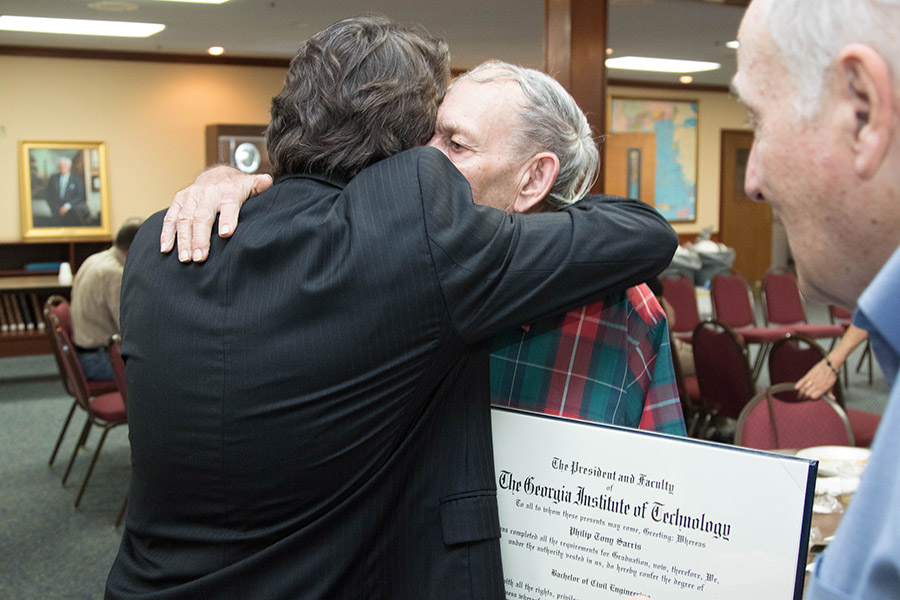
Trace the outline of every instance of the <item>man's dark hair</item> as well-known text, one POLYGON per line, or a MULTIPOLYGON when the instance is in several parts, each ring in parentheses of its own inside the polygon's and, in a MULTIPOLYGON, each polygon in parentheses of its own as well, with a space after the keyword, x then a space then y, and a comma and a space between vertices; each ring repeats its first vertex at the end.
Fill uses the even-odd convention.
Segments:
POLYGON ((115 247, 125 252, 127 252, 136 234, 142 223, 142 220, 138 218, 131 218, 125 221, 118 231, 115 240, 115 247))
POLYGON ((283 90, 273 100, 267 136, 267 148, 275 176, 294 173, 316 173, 349 179, 368 165, 413 147, 425 144, 432 135, 438 106, 443 99, 449 77, 449 54, 445 43, 431 37, 415 26, 398 24, 377 15, 339 21, 311 38, 302 46, 290 64, 283 90))

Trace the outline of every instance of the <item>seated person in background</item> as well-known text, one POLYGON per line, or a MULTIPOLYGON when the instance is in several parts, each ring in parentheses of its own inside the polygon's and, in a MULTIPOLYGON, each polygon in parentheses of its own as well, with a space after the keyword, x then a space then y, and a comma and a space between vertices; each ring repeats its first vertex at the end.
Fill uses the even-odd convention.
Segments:
MULTIPOLYGON (((376 16, 344 20, 309 38, 291 62, 282 92, 274 99, 266 143, 278 182, 245 207, 241 229, 229 240, 216 239, 208 264, 187 266, 158 251, 163 214, 155 214, 134 240, 123 280, 122 333, 129 388, 129 432, 133 464, 128 512, 120 550, 107 581, 107 598, 293 598, 338 600, 355 598, 500 599, 505 596, 500 556, 500 531, 491 440, 487 340, 516 324, 555 314, 645 281, 668 265, 678 239, 657 212, 632 200, 594 197, 552 214, 514 215, 473 203, 469 185, 442 153, 426 146, 447 81, 449 62, 445 44, 376 16)), ((544 153, 524 167, 517 182, 526 195, 539 193, 556 174, 556 157, 544 153)), ((502 119, 511 106, 494 105, 495 118, 502 119)))
MULTIPOLYGON (((661 306, 644 284, 557 317, 505 331, 491 342, 491 395, 494 403, 537 412, 684 435, 685 426, 673 370, 668 328, 661 306)), ((591 188, 598 168, 598 152, 583 112, 557 81, 537 71, 491 60, 464 74, 452 84, 438 112, 434 136, 428 144, 442 151, 468 180, 474 202, 514 213, 552 212, 574 204, 591 188), (527 186, 526 174, 536 167, 541 183, 527 186)), ((235 169, 221 168, 200 176, 207 188, 194 187, 180 193, 170 209, 162 236, 162 247, 171 248, 176 221, 182 226, 194 222, 198 200, 205 200, 203 214, 214 215, 222 198, 215 195, 219 185, 231 184, 234 189, 226 196, 243 201, 253 185, 266 185, 265 178, 239 174, 235 169)), ((179 250, 184 261, 187 241, 194 240, 191 256, 206 255, 212 222, 199 219, 193 231, 179 230, 179 250)), ((233 232, 238 216, 231 210, 220 217, 220 224, 233 232)))
POLYGON ((75 349, 86 378, 90 380, 106 381, 114 379, 107 351, 107 344, 111 336, 120 332, 120 293, 124 266, 127 252, 141 224, 141 219, 133 218, 126 221, 118 230, 113 247, 88 257, 77 271, 71 287, 71 314, 75 349))
POLYGON ((867 331, 854 325, 850 324, 838 344, 828 353, 827 357, 820 361, 795 384, 799 397, 813 399, 819 398, 827 392, 830 392, 838 380, 840 367, 843 365, 850 353, 867 339, 868 335, 867 331))

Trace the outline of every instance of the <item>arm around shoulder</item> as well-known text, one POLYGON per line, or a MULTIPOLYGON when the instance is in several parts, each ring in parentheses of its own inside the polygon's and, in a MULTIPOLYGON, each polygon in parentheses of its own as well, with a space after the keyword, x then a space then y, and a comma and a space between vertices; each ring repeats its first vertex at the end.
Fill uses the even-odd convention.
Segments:
POLYGON ((474 205, 467 182, 445 157, 435 150, 426 147, 418 156, 418 181, 428 241, 434 266, 453 324, 466 341, 482 340, 503 329, 546 316, 558 314, 645 281, 667 267, 677 244, 677 237, 666 222, 653 208, 628 199, 592 196, 560 212, 510 215, 489 207, 474 205))

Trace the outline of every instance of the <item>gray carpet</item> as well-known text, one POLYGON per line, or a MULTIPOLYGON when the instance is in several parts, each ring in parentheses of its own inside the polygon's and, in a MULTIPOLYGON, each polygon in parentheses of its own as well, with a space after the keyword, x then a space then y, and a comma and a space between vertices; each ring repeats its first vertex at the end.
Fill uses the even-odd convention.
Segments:
MULTIPOLYGON (((79 510, 72 506, 100 433, 93 431, 84 450, 80 451, 67 487, 60 486, 61 477, 83 422, 83 413, 77 412, 53 468, 49 468, 47 462, 54 442, 71 403, 58 378, 54 359, 49 356, 0 359, 0 423, 4 433, 0 438, 0 561, 0 598, 17 600, 94 599, 102 598, 106 576, 117 551, 121 533, 113 525, 128 484, 130 466, 126 427, 115 428, 108 437, 79 510)), ((874 386, 868 387, 865 371, 851 374, 851 384, 845 395, 848 406, 877 413, 883 412, 887 397, 883 377, 876 364, 874 386)), ((854 367, 859 350, 851 358, 854 367)))
POLYGON ((106 576, 118 548, 121 532, 112 526, 127 489, 130 469, 127 427, 122 426, 110 431, 79 509, 72 506, 100 435, 100 431, 92 431, 85 448, 80 450, 66 487, 59 484, 84 420, 84 412, 77 411, 52 469, 47 464, 52 448, 72 401, 61 385, 52 356, 0 359, 0 420, 3 430, 0 442, 0 549, 0 598, 20 600, 55 599, 102 599, 106 576))

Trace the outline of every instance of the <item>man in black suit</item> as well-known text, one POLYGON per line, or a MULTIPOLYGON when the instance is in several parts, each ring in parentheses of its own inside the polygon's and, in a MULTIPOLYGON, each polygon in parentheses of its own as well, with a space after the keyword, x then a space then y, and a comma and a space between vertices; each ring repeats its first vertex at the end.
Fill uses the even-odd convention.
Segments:
POLYGON ((59 172, 50 177, 47 189, 47 201, 51 210, 53 223, 62 226, 76 226, 83 225, 89 217, 89 211, 87 207, 84 177, 71 172, 72 162, 69 157, 61 157, 58 162, 59 172))
POLYGON ((595 197, 550 214, 516 215, 474 204, 467 182, 438 149, 416 147, 428 142, 449 71, 445 45, 376 17, 343 21, 310 38, 291 63, 283 92, 274 100, 267 142, 277 183, 245 207, 240 228, 230 239, 216 239, 206 265, 184 265, 157 250, 162 214, 150 218, 131 246, 125 272, 122 303, 123 351, 127 358, 133 470, 126 531, 107 585, 107 598, 320 598, 417 599, 504 598, 491 441, 485 341, 494 333, 545 314, 560 312, 644 280, 667 266, 678 240, 660 215, 636 202, 595 197))

